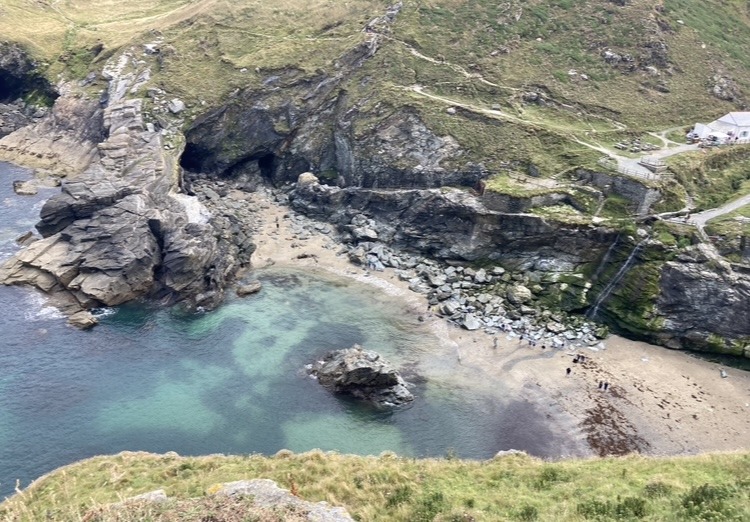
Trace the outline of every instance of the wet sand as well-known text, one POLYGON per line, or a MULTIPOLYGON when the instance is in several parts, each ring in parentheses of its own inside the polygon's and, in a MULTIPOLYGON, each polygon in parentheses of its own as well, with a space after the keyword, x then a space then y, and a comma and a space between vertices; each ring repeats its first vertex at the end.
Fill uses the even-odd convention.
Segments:
POLYGON ((340 245, 324 234, 311 232, 299 238, 294 232, 289 208, 273 203, 268 195, 259 192, 249 196, 261 209, 258 213, 260 224, 255 236, 258 247, 253 256, 253 267, 258 268, 269 266, 292 267, 349 278, 371 286, 375 292, 383 292, 440 342, 431 355, 433 363, 479 390, 501 385, 509 401, 517 400, 534 403, 569 442, 557 452, 561 456, 589 454, 618 455, 634 452, 657 455, 691 454, 712 451, 750 450, 750 373, 725 367, 696 358, 686 353, 610 335, 599 348, 559 349, 531 347, 513 334, 490 335, 482 331, 466 331, 429 312, 426 298, 409 290, 407 283, 399 280, 393 269, 369 273, 349 262, 340 245), (575 355, 585 355, 585 362, 573 363, 575 355), (599 388, 600 381, 610 383, 606 391, 599 388), (723 368, 729 376, 722 378, 719 371, 723 368))

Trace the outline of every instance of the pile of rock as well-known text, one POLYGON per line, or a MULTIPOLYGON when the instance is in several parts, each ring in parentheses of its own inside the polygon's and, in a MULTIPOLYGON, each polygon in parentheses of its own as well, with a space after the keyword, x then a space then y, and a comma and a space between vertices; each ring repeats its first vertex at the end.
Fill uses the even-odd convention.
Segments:
MULTIPOLYGON (((400 279, 408 282, 410 290, 426 296, 431 311, 468 330, 483 330, 492 334, 503 332, 522 334, 527 338, 543 342, 552 347, 561 347, 569 345, 595 346, 608 334, 606 327, 587 321, 582 317, 548 309, 539 302, 544 290, 526 274, 511 272, 500 266, 475 269, 467 266, 443 264, 423 256, 399 251, 385 244, 393 234, 393 228, 361 214, 354 214, 347 224, 339 225, 340 254, 346 255, 351 262, 367 270, 382 271, 388 268, 394 269, 400 279)), ((290 217, 296 240, 305 240, 312 234, 322 231, 330 235, 336 235, 330 226, 290 211, 290 217)), ((279 192, 277 200, 285 204, 285 196, 279 192)))
MULTIPOLYGON (((403 258, 382 245, 375 245, 367 250, 367 255, 381 257, 388 266, 400 265, 397 272, 400 279, 408 281, 410 290, 426 295, 432 311, 469 330, 485 329, 488 333, 507 332, 523 333, 529 338, 546 341, 551 346, 563 346, 569 343, 591 345, 599 344, 599 338, 606 335, 606 330, 582 319, 546 309, 537 302, 541 287, 530 283, 522 274, 514 274, 499 266, 477 269, 461 266, 442 266, 432 260, 410 257, 403 258)), ((359 244, 355 251, 363 246, 359 244)))

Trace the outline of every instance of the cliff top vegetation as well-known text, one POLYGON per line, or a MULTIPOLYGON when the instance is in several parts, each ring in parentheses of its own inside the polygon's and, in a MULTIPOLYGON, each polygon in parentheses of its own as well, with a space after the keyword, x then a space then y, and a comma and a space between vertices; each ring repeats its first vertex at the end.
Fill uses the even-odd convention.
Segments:
MULTIPOLYGON (((202 516, 218 483, 259 477, 271 479, 305 499, 346 507, 355 520, 372 521, 468 521, 529 520, 552 521, 618 520, 747 520, 750 516, 750 455, 742 453, 665 458, 632 457, 546 462, 519 453, 483 462, 458 460, 453 458, 416 460, 385 454, 378 457, 358 457, 315 451, 296 455, 283 451, 273 457, 249 456, 212 456, 196 458, 136 453, 94 458, 60 469, 37 481, 29 489, 0 505, 2 520, 42 520, 51 516, 56 520, 140 520, 137 510, 130 519, 121 513, 108 518, 102 506, 157 489, 164 489, 172 501, 149 512, 153 520, 171 520, 169 513, 182 510, 185 520, 207 520, 189 516, 185 501, 192 498, 202 516)), ((247 506, 216 504, 214 510, 244 510, 247 506)))
MULTIPOLYGON (((668 136, 679 140, 688 126, 745 106, 750 82, 750 59, 742 49, 750 48, 750 14, 747 2, 735 0, 713 3, 678 0, 513 1, 459 0, 404 1, 396 17, 384 16, 393 0, 354 0, 344 3, 331 0, 262 2, 258 0, 169 0, 120 2, 7 0, 0 18, 0 34, 27 47, 42 65, 49 79, 82 79, 123 48, 159 41, 158 70, 153 70, 150 84, 186 101, 186 123, 224 102, 240 89, 264 88, 271 77, 292 71, 303 77, 323 73, 330 77, 343 72, 347 53, 379 34, 378 52, 341 85, 361 115, 361 126, 410 106, 433 131, 453 136, 475 161, 480 161, 491 172, 518 174, 521 184, 513 189, 528 192, 529 177, 550 178, 564 189, 569 183, 564 174, 576 166, 595 167, 604 150, 634 137, 662 143, 647 132, 674 128, 668 136)), ((686 201, 676 195, 664 210, 678 210, 686 201)), ((91 81, 91 90, 103 88, 103 79, 91 81)), ((511 186, 503 181, 490 186, 499 191, 511 186)))

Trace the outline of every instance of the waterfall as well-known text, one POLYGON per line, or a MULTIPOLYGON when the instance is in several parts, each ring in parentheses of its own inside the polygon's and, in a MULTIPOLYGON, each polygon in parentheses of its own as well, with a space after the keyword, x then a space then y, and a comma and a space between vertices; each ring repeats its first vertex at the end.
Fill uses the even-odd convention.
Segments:
POLYGON ((618 234, 615 239, 606 252, 591 279, 592 282, 597 281, 609 261, 610 258, 620 239, 620 235, 618 234))
POLYGON ((592 306, 586 314, 587 319, 595 319, 600 307, 610 295, 615 288, 628 272, 641 248, 645 241, 645 239, 637 244, 631 252, 624 264, 620 268, 616 274, 612 279, 605 287, 599 295, 592 306))

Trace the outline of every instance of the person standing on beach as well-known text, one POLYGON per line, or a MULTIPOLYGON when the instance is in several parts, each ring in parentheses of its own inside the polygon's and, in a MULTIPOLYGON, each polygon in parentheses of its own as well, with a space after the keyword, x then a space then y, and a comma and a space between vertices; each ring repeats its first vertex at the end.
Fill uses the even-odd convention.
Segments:
POLYGON ((570 375, 572 370, 571 369, 569 366, 566 370, 566 376, 569 376, 570 375))

